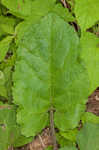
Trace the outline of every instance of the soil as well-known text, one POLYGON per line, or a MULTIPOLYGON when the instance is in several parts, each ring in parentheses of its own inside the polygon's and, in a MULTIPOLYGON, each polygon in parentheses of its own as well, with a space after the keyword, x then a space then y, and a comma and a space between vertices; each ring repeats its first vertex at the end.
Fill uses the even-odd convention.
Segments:
POLYGON ((42 133, 35 137, 35 138, 32 142, 27 145, 24 146, 24 147, 16 149, 14 150, 43 150, 49 146, 53 145, 52 144, 51 135, 50 137, 50 132, 49 128, 47 128, 43 130, 42 133))
POLYGON ((88 101, 86 105, 87 106, 86 111, 91 112, 97 115, 98 117, 99 115, 99 88, 98 88, 91 94, 93 95, 89 96, 88 101))
MULTIPOLYGON (((52 141, 51 139, 50 132, 49 128, 47 128, 43 130, 42 133, 35 137, 35 139, 30 143, 29 144, 24 146, 20 148, 14 149, 12 148, 8 150, 43 150, 49 146, 52 145, 52 141)), ((88 101, 86 104, 86 110, 87 112, 91 112, 98 116, 99 116, 99 88, 98 88, 92 93, 93 94, 89 96, 88 101)))

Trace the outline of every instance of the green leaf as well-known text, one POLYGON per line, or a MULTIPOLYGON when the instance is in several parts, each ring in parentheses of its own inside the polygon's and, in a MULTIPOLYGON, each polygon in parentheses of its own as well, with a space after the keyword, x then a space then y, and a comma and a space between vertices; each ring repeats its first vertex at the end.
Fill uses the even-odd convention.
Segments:
POLYGON ((74 10, 75 0, 67 0, 68 3, 70 7, 71 12, 75 11, 74 10))
POLYGON ((30 18, 32 15, 33 19, 33 20, 37 20, 38 16, 39 18, 45 16, 50 10, 51 12, 56 3, 56 0, 42 0, 42 3, 41 0, 34 0, 32 4, 32 12, 30 18))
MULTIPOLYGON (((71 96, 69 95, 65 95, 69 98, 68 99, 66 103, 64 99, 65 99, 63 96, 63 99, 61 98, 63 101, 59 103, 60 102, 57 102, 58 106, 60 103, 60 105, 64 105, 64 109, 62 111, 60 110, 61 111, 57 111, 55 112, 55 116, 54 120, 56 125, 60 130, 64 132, 68 129, 75 129, 73 128, 77 127, 79 120, 80 122, 80 117, 81 117, 85 110, 85 105, 82 103, 85 103, 85 100, 83 99, 81 99, 80 100, 80 95, 81 97, 82 98, 80 91, 78 89, 76 90, 72 92, 75 92, 71 96), (73 96, 74 94, 75 96, 75 100, 73 98, 73 96), (79 93, 80 94, 77 94, 77 90, 79 93), (77 95, 79 98, 77 100, 77 95), (73 102, 74 100, 75 102, 73 105, 73 102), (78 100, 79 99, 79 102, 76 101, 78 100), (70 108, 71 105, 71 110, 70 108), (70 99, 70 103, 69 101, 70 99), (81 103, 83 104, 80 104, 81 103), (67 112, 64 112, 65 111, 67 112)), ((70 94, 71 92, 74 88, 74 87, 70 89, 68 88, 67 92, 68 91, 70 91, 66 93, 70 94)), ((63 108, 63 106, 59 108, 59 105, 58 107, 59 109, 63 108)), ((75 90, 77 86, 78 87, 76 84, 75 86, 75 90)))
POLYGON ((10 147, 14 142, 14 140, 16 140, 17 135, 15 121, 15 111, 13 107, 14 106, 8 105, 0 104, 0 150, 5 150, 9 148, 7 147, 10 147))
POLYGON ((55 6, 52 11, 61 17, 66 21, 71 22, 75 21, 75 19, 72 14, 73 13, 69 12, 68 8, 65 8, 61 5, 63 4, 58 3, 60 4, 55 5, 55 6))
POLYGON ((2 14, 1 5, 0 3, 0 16, 2 14))
POLYGON ((12 42, 13 36, 9 36, 5 37, 1 42, 0 40, 0 62, 4 60, 5 57, 7 52, 9 49, 10 43, 12 42))
POLYGON ((31 24, 33 24, 37 23, 40 18, 37 18, 37 21, 36 19, 34 20, 31 16, 31 20, 29 17, 29 20, 23 21, 16 26, 15 31, 15 35, 16 35, 15 39, 16 45, 18 45, 20 41, 24 35, 24 34, 27 30, 27 28, 28 30, 30 26, 31 28, 31 24))
POLYGON ((15 15, 21 17, 26 17, 30 15, 31 14, 32 2, 31 0, 24 0, 26 1, 22 0, 20 1, 16 0, 12 1, 13 0, 6 0, 8 1, 4 0, 1 0, 1 3, 6 7, 15 15))
POLYGON ((0 39, 1 41, 3 34, 4 36, 4 33, 0 28, 0 39))
POLYGON ((76 147, 72 146, 70 147, 66 146, 66 147, 61 148, 58 150, 77 150, 76 147))
POLYGON ((3 33, 4 31, 4 35, 6 33, 10 34, 14 34, 14 28, 16 24, 16 20, 15 19, 10 17, 0 16, 0 31, 1 29, 3 33))
POLYGON ((81 45, 82 47, 81 56, 85 63, 85 65, 87 69, 90 82, 90 91, 89 95, 90 94, 99 86, 99 38, 97 38, 94 34, 87 32, 83 34, 81 38, 81 45))
POLYGON ((78 129, 74 129, 72 130, 68 130, 65 132, 61 132, 60 134, 65 138, 73 142, 77 141, 76 140, 76 136, 78 132, 78 129))
POLYGON ((17 138, 13 144, 14 147, 20 147, 25 145, 26 144, 30 143, 33 139, 33 137, 30 137, 28 138, 22 135, 21 136, 20 126, 17 130, 18 134, 17 138))
POLYGON ((80 148, 80 150, 98 150, 99 148, 99 124, 95 125, 97 124, 86 123, 86 125, 85 123, 83 127, 78 134, 77 141, 80 148))
POLYGON ((48 146, 45 150, 53 150, 52 146, 48 146))
POLYGON ((4 0, 1 0, 1 3, 9 9, 11 13, 19 17, 26 19, 28 19, 28 17, 33 16, 35 20, 36 16, 37 17, 45 15, 47 13, 48 13, 49 10, 52 9, 52 8, 54 5, 55 0, 41 0, 43 1, 39 0, 32 0, 34 1, 30 0, 19 0, 21 1, 16 0, 12 1, 13 0, 6 0, 8 1, 4 0))
POLYGON ((87 122, 97 124, 99 124, 99 116, 97 116, 90 112, 85 112, 81 119, 83 123, 87 122))
MULTIPOLYGON (((27 20, 22 22, 17 25, 15 30, 16 38, 16 44, 18 44, 18 43, 24 34, 27 29, 28 27, 28 30, 30 25, 31 27, 31 24, 36 23, 40 20, 41 16, 39 14, 38 17, 35 17, 36 15, 33 16, 29 17, 27 20)), ((61 4, 56 4, 58 5, 54 5, 54 7, 52 7, 51 11, 55 13, 61 17, 66 21, 74 21, 75 19, 72 15, 68 10, 69 9, 64 8, 61 4)))
POLYGON ((0 15, 5 15, 3 16, 7 15, 8 11, 8 9, 1 4, 1 0, 0 1, 0 13, 1 11, 0 15))
POLYGON ((75 12, 78 23, 80 26, 82 30, 83 31, 84 31, 89 28, 93 26, 99 19, 99 14, 98 16, 99 12, 99 8, 98 10, 99 6, 99 1, 97 0, 75 0, 75 12))
POLYGON ((5 80, 5 86, 7 93, 7 98, 9 103, 11 104, 12 98, 12 70, 11 72, 12 67, 7 67, 2 71, 4 72, 5 80))
POLYGON ((0 95, 2 98, 2 100, 5 100, 5 97, 9 104, 13 103, 12 102, 12 68, 14 64, 14 63, 12 62, 16 60, 13 60, 12 56, 10 59, 6 59, 8 60, 0 64, 0 95))
POLYGON ((64 146, 71 147, 73 146, 73 142, 69 141, 71 140, 68 140, 61 135, 61 131, 60 133, 56 133, 56 137, 57 141, 61 148, 62 147, 66 147, 64 146))
POLYGON ((6 81, 4 73, 1 71, 0 72, 0 96, 5 97, 7 97, 7 91, 5 85, 6 81))
POLYGON ((50 13, 43 18, 36 24, 32 24, 27 30, 21 40, 19 46, 17 50, 17 59, 15 67, 15 71, 13 77, 14 86, 13 89, 14 103, 19 106, 17 117, 17 122, 21 125, 22 133, 26 136, 34 136, 44 128, 47 124, 48 117, 48 113, 52 106, 56 110, 54 120, 57 127, 63 131, 74 128, 76 127, 80 119, 82 113, 84 113, 86 100, 89 92, 88 90, 89 84, 85 68, 80 62, 78 58, 79 52, 79 39, 75 31, 71 26, 58 16, 55 14, 50 13))
POLYGON ((14 106, 5 104, 4 105, 1 101, 0 103, 0 150, 6 150, 9 148, 7 147, 13 146, 18 147, 16 146, 21 146, 28 143, 29 142, 31 142, 33 138, 32 137, 28 138, 27 138, 22 135, 21 135, 20 131, 20 127, 16 124, 16 110, 14 106))

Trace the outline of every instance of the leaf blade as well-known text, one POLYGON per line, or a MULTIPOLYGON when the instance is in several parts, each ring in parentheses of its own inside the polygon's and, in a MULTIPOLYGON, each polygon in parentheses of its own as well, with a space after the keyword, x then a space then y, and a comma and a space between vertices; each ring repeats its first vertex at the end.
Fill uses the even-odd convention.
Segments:
POLYGON ((82 52, 81 50, 81 58, 84 60, 85 66, 87 69, 88 74, 90 83, 90 89, 89 94, 90 94, 98 87, 99 83, 99 77, 98 79, 99 73, 99 46, 98 48, 99 41, 97 37, 94 34, 86 32, 84 34, 83 33, 80 41, 81 41, 82 52))
POLYGON ((99 1, 98 0, 92 1, 94 0, 87 0, 89 1, 83 0, 84 1, 80 0, 76 0, 75 5, 75 12, 78 23, 80 26, 82 30, 83 31, 84 31, 89 28, 93 26, 99 19, 99 14, 98 16, 99 12, 99 8, 98 10, 99 5, 99 1), (93 4, 94 1, 94 6, 93 4))
MULTIPOLYGON (((68 107, 72 105, 72 103, 67 104, 69 100, 73 101, 74 95, 76 100, 75 105, 77 105, 76 109, 73 108, 71 119, 75 116, 76 122, 74 127, 72 122, 70 128, 74 128, 80 120, 80 116, 85 109, 84 105, 86 101, 86 97, 88 96, 88 87, 82 83, 84 79, 86 83, 88 83, 85 68, 78 62, 79 46, 79 39, 76 34, 72 27, 57 15, 52 13, 50 13, 43 18, 36 24, 32 24, 26 32, 20 42, 19 47, 17 51, 17 59, 15 71, 13 78, 14 84, 13 91, 14 99, 14 103, 20 106, 18 115, 19 120, 18 121, 21 126, 23 131, 23 126, 25 126, 24 130, 22 133, 27 136, 31 136, 31 130, 34 130, 33 127, 30 130, 28 123, 31 122, 31 124, 35 121, 31 118, 31 114, 35 114, 35 118, 38 118, 38 114, 47 114, 51 107, 54 107, 58 112, 63 113, 68 111, 68 107), (66 100, 68 89, 74 90, 75 86, 79 84, 80 81, 82 88, 77 90, 76 92, 80 91, 79 98, 73 92, 73 96, 68 95, 68 99, 69 98, 65 104, 65 109, 59 104, 66 100), (82 73, 82 79, 77 82, 77 74, 82 73), (79 105, 82 111, 77 117, 77 111, 80 110, 79 105), (74 78, 72 78, 73 71, 76 67, 74 78), (22 118, 28 114, 28 121, 24 118, 22 118), (63 99, 64 98, 62 102, 61 95, 63 99), (27 111, 29 108, 30 112, 27 111), (38 109, 36 108, 38 104, 38 109), (72 62, 71 60, 72 57, 72 62), (77 63, 77 68, 76 66, 77 63), (80 72, 79 70, 80 67, 80 72), (28 99, 28 104, 27 102, 28 99)), ((42 124, 40 129, 41 129, 48 124, 46 120, 46 122, 43 126, 42 124)), ((35 132, 33 136, 37 133, 37 129, 35 127, 35 132)), ((61 123, 65 126, 65 122, 65 121, 61 123)), ((45 121, 43 117, 43 123, 45 121)))
POLYGON ((13 38, 13 36, 7 36, 7 37, 0 41, 0 61, 3 61, 9 48, 11 42, 13 38))
POLYGON ((96 150, 99 149, 98 138, 99 140, 99 126, 98 128, 99 125, 97 124, 86 123, 86 125, 85 123, 83 127, 78 134, 77 139, 79 146, 81 150, 85 149, 86 150, 94 150, 92 149, 96 150))

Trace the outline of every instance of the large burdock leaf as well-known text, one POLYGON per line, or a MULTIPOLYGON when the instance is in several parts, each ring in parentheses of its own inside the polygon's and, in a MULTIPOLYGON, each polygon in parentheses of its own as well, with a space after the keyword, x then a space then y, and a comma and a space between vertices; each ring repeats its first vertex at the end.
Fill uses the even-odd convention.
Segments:
POLYGON ((97 0, 76 0, 75 3, 75 12, 77 20, 82 30, 83 31, 89 28, 95 24, 99 19, 99 14, 98 16, 99 12, 99 8, 98 10, 99 6, 99 1, 97 0))
MULTIPOLYGON (((64 6, 60 3, 56 4, 55 5, 54 0, 52 1, 49 0, 50 4, 49 6, 49 3, 45 0, 43 0, 47 2, 46 3, 44 2, 41 3, 44 3, 43 6, 44 7, 45 5, 46 9, 44 8, 42 8, 41 5, 42 4, 39 4, 40 9, 38 10, 38 4, 37 7, 34 5, 34 7, 35 11, 31 11, 33 12, 33 15, 29 17, 26 17, 28 18, 24 21, 23 21, 16 26, 15 31, 15 35, 17 35, 16 41, 17 45, 18 43, 22 37, 24 33, 27 29, 27 27, 28 29, 30 25, 31 27, 31 23, 34 24, 32 23, 36 23, 40 20, 41 16, 43 16, 48 13, 48 11, 54 12, 55 13, 65 20, 65 21, 70 22, 76 21, 75 20, 74 16, 73 18, 71 11, 70 13, 69 10, 63 7, 64 6), (48 5, 49 9, 47 11, 47 7, 48 5), (41 13, 39 12, 40 10, 41 12, 41 13), (45 10, 45 14, 44 12, 45 10), (46 4, 47 3, 47 6, 46 4), (43 9, 43 12, 42 10, 43 9)), ((35 3, 39 2, 39 1, 36 0, 35 3)), ((40 3, 42 2, 40 0, 40 3)), ((33 10, 33 7, 32 8, 33 10)))
POLYGON ((21 125, 22 133, 26 136, 33 136, 48 124, 49 117, 49 113, 48 113, 50 109, 55 110, 55 125, 60 129, 64 131, 68 129, 71 129, 76 127, 80 119, 81 114, 84 112, 85 107, 84 105, 86 101, 88 94, 88 90, 89 84, 87 79, 87 75, 83 66, 80 62, 80 59, 78 58, 79 50, 79 39, 76 33, 72 27, 58 16, 52 13, 50 13, 40 20, 38 24, 31 24, 24 34, 19 44, 19 48, 17 50, 17 59, 15 67, 15 71, 13 75, 14 86, 13 89, 14 103, 19 106, 17 117, 17 122, 21 125))
POLYGON ((80 150, 98 150, 99 148, 99 124, 96 124, 86 123, 79 133, 78 134, 77 141, 80 148, 80 150))
POLYGON ((81 54, 81 56, 84 61, 88 72, 90 83, 90 95, 99 85, 99 38, 97 38, 94 34, 87 32, 83 34, 82 33, 81 42, 82 49, 81 54))

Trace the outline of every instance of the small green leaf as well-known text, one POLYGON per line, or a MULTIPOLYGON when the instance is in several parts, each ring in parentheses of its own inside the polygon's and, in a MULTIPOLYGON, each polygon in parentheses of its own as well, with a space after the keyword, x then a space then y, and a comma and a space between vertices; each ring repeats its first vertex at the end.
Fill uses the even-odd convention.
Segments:
POLYGON ((5 37, 1 42, 0 40, 0 62, 4 60, 5 57, 7 52, 8 52, 11 41, 12 43, 13 36, 9 36, 5 37))
POLYGON ((90 112, 85 112, 81 119, 83 123, 89 122, 90 123, 99 124, 99 116, 97 116, 90 112))
POLYGON ((65 147, 58 149, 61 150, 77 150, 76 147, 72 146, 68 147, 70 146, 65 146, 65 147))
POLYGON ((9 103, 11 104, 12 98, 12 80, 11 82, 12 78, 12 70, 11 72, 12 67, 7 67, 2 71, 4 72, 5 80, 5 87, 7 92, 7 96, 8 102, 9 103))
POLYGON ((99 8, 98 10, 99 6, 99 0, 75 0, 75 12, 78 23, 80 26, 82 30, 83 31, 84 31, 89 28, 93 26, 99 19, 99 14, 98 16, 99 12, 99 8))
POLYGON ((7 11, 7 7, 6 9, 1 3, 1 0, 0 1, 0 10, 1 14, 0 15, 5 15, 3 16, 7 15, 8 9, 7 11))
POLYGON ((16 123, 16 110, 14 106, 5 104, 4 105, 1 101, 0 103, 0 150, 7 150, 8 148, 9 147, 13 145, 14 147, 21 146, 28 143, 29 142, 31 142, 33 138, 32 137, 28 138, 27 138, 22 135, 21 136, 20 128, 16 123))
POLYGON ((5 33, 3 34, 7 33, 10 34, 14 34, 14 28, 16 24, 16 20, 15 19, 10 17, 0 16, 0 30, 1 30, 5 33))
POLYGON ((83 33, 81 39, 81 45, 82 47, 81 56, 85 63, 85 66, 87 69, 90 82, 90 87, 89 96, 99 85, 99 38, 97 38, 94 34, 87 32, 85 33, 83 33))
POLYGON ((6 7, 14 14, 17 16, 22 17, 26 17, 30 15, 31 14, 32 2, 31 0, 24 0, 26 1, 22 0, 19 1, 17 0, 11 1, 13 0, 6 0, 8 1, 4 0, 1 0, 1 3, 6 7))
POLYGON ((21 136, 20 126, 17 130, 18 134, 17 138, 13 144, 14 147, 20 147, 25 145, 26 144, 30 143, 33 139, 33 137, 30 137, 28 138, 22 135, 21 136))
POLYGON ((6 81, 4 73, 1 71, 0 72, 0 96, 5 97, 7 97, 7 91, 5 85, 6 81))
POLYGON ((75 19, 72 14, 71 11, 70 13, 68 9, 63 7, 62 4, 58 3, 60 4, 55 5, 55 6, 52 11, 54 12, 61 17, 66 21, 68 22, 72 22, 76 20, 75 19))
POLYGON ((77 141, 76 140, 76 138, 78 131, 78 129, 74 129, 72 130, 68 130, 65 132, 61 132, 60 134, 65 138, 73 142, 77 141))
POLYGON ((4 150, 8 149, 8 147, 12 145, 14 143, 14 139, 15 141, 17 136, 16 130, 15 119, 15 111, 13 107, 13 106, 4 104, 0 104, 0 150, 4 150))
POLYGON ((28 19, 28 17, 33 16, 34 18, 34 19, 39 16, 43 16, 49 12, 47 11, 49 11, 53 8, 55 1, 56 0, 41 0, 43 1, 39 0, 32 0, 34 1, 30 0, 19 0, 21 1, 16 0, 12 1, 13 0, 6 0, 8 1, 4 0, 1 0, 1 3, 9 9, 11 13, 19 17, 26 19, 28 19))
POLYGON ((48 146, 45 150, 53 150, 52 146, 48 146))
POLYGON ((86 124, 85 123, 83 127, 78 134, 77 138, 77 142, 80 148, 80 150, 98 150, 99 148, 99 124, 95 124, 87 123, 86 124))
POLYGON ((69 140, 68 140, 61 135, 61 131, 60 133, 56 133, 56 137, 57 141, 60 146, 61 147, 65 147, 66 146, 70 147, 73 146, 73 142, 72 142, 69 140))
POLYGON ((1 7, 2 7, 0 3, 0 16, 2 13, 1 7))

